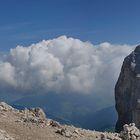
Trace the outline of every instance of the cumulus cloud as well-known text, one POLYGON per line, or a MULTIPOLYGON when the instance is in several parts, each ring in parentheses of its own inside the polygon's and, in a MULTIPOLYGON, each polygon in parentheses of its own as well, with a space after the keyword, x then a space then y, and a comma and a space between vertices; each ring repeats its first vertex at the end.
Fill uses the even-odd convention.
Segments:
POLYGON ((14 92, 32 94, 52 92, 61 93, 68 93, 77 94, 75 93, 87 94, 104 95, 113 96, 113 90, 116 80, 117 80, 124 57, 128 55, 132 51, 134 47, 129 45, 116 45, 108 43, 103 43, 96 45, 94 45, 88 42, 83 42, 77 39, 71 38, 67 38, 66 36, 62 36, 52 40, 44 40, 36 44, 26 47, 18 46, 0 57, 0 90, 5 90, 10 88, 11 94, 14 90, 14 92))

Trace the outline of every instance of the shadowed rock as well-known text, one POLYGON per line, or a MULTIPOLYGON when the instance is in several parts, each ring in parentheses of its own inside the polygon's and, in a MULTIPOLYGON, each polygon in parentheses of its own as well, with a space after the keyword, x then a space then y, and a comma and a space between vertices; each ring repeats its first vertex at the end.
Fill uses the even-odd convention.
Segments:
POLYGON ((138 128, 140 128, 140 45, 138 46, 137 46, 133 52, 125 58, 123 63, 119 77, 115 87, 115 95, 116 105, 116 109, 118 113, 118 120, 116 124, 116 131, 119 132, 123 129, 123 126, 124 124, 135 123, 138 128))

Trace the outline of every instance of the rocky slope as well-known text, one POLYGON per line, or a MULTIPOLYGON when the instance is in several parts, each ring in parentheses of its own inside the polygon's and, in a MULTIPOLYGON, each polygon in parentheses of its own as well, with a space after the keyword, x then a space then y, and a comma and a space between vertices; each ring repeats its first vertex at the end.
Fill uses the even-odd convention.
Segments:
POLYGON ((59 124, 59 123, 52 120, 46 118, 45 114, 41 108, 37 108, 27 109, 19 111, 19 110, 13 108, 7 104, 1 101, 0 106, 0 140, 60 140, 110 140, 123 140, 121 139, 128 140, 133 140, 140 139, 140 133, 139 129, 136 128, 134 124, 126 125, 125 124, 124 129, 120 134, 116 133, 99 132, 95 131, 86 130, 81 128, 77 128, 73 126, 63 125, 59 124))
POLYGON ((115 88, 115 95, 116 105, 116 109, 118 113, 118 120, 116 126, 116 131, 119 132, 123 129, 123 126, 124 124, 135 123, 138 128, 140 128, 140 46, 137 46, 133 52, 125 58, 123 64, 120 75, 115 88))

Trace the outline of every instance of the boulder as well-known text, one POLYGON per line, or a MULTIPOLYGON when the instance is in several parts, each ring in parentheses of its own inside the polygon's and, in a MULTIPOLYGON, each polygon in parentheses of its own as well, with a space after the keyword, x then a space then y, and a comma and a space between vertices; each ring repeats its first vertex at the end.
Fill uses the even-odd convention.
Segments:
POLYGON ((132 123, 128 125, 126 123, 123 127, 123 129, 120 133, 120 137, 123 139, 121 140, 140 140, 140 130, 136 127, 134 123, 132 123))
POLYGON ((21 118, 22 121, 23 119, 23 122, 29 122, 38 124, 42 123, 46 123, 46 116, 44 112, 41 108, 32 108, 30 109, 26 109, 22 111, 23 115, 21 118))

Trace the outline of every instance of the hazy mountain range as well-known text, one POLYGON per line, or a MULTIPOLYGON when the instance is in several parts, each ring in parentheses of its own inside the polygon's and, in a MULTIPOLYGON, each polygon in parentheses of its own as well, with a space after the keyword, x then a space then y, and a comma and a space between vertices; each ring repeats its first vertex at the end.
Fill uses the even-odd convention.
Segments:
POLYGON ((79 97, 78 95, 74 94, 70 96, 67 94, 62 95, 54 94, 50 93, 52 94, 49 94, 41 96, 32 96, 20 99, 11 103, 13 106, 19 109, 22 109, 26 107, 28 107, 26 108, 38 106, 42 108, 43 108, 48 118, 51 118, 62 123, 75 125, 76 126, 85 128, 90 129, 100 130, 105 131, 103 130, 113 129, 115 125, 117 119, 117 115, 114 106, 112 106, 104 108, 97 108, 98 104, 98 102, 94 99, 88 96, 86 96, 84 95, 79 97))

